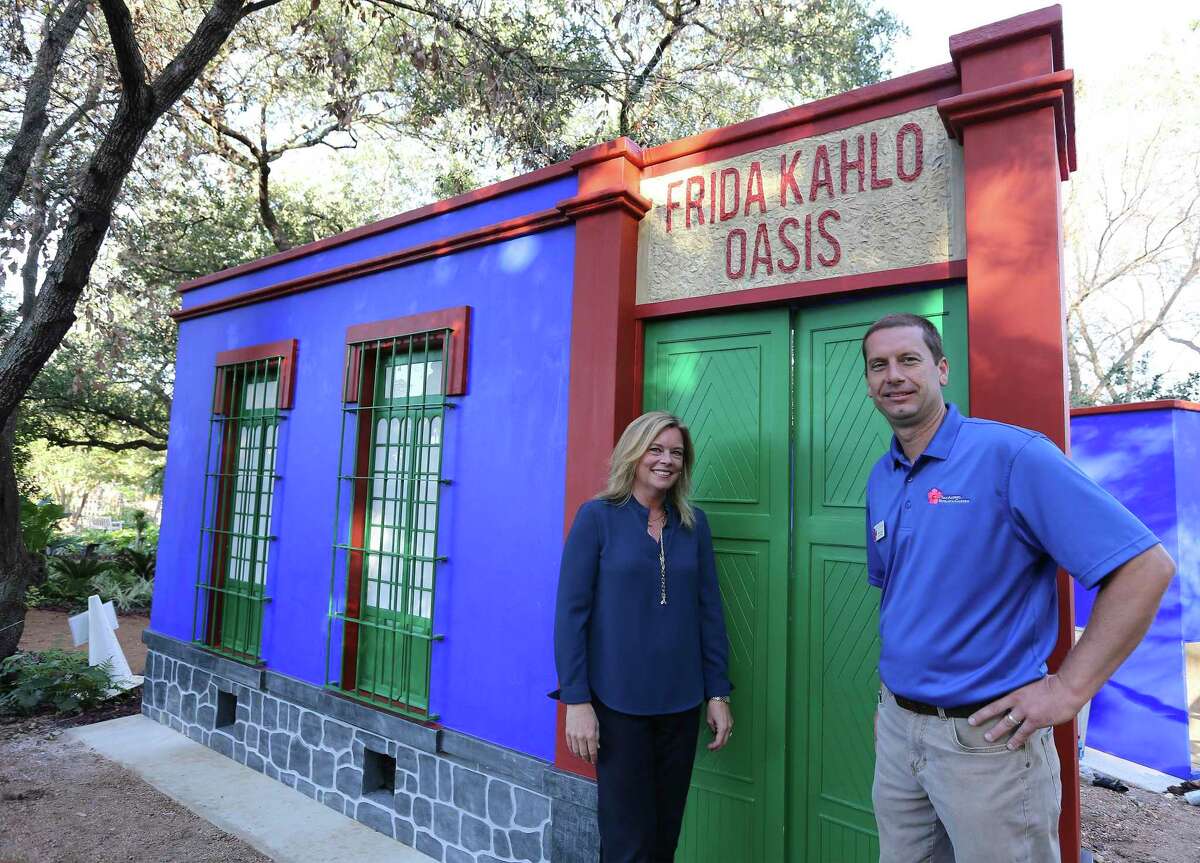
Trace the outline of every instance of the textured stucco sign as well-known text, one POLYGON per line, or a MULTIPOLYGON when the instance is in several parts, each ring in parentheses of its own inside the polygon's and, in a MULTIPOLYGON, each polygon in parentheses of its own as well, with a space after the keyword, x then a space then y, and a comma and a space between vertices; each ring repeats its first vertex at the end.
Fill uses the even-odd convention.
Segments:
POLYGON ((643 180, 640 190, 654 205, 639 225, 638 303, 648 303, 936 263, 964 257, 961 150, 948 138, 935 108, 928 108, 643 180))

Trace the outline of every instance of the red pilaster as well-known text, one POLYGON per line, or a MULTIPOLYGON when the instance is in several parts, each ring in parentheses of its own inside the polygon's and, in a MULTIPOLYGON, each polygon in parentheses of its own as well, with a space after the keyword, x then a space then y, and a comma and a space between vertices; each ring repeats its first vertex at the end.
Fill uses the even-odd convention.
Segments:
MULTIPOLYGON (((1063 69, 1061 8, 1054 6, 951 37, 949 49, 961 76, 962 94, 940 101, 938 106, 949 133, 962 142, 964 149, 971 412, 976 415, 1039 430, 1061 447, 1067 448, 1069 414, 1066 370, 1059 182, 1074 168, 1072 77, 1063 69)), ((1060 826, 1063 861, 1080 859, 1077 730, 1074 723, 1054 729, 1063 769, 1063 812, 1060 826)), ((1073 634, 1073 597, 1068 579, 1059 573, 1060 636, 1050 664, 1055 669, 1071 645, 1073 634)))
MULTIPOLYGON (((626 138, 580 151, 572 160, 578 172, 578 195, 557 206, 575 221, 575 259, 567 436, 564 536, 579 506, 602 488, 607 475, 609 456, 620 432, 636 415, 640 399, 636 389, 639 327, 635 325, 637 236, 639 219, 650 209, 650 203, 639 195, 642 162, 640 150, 626 138)), ((564 742, 565 707, 559 706, 556 734, 556 766, 592 777, 592 767, 569 753, 564 742)))

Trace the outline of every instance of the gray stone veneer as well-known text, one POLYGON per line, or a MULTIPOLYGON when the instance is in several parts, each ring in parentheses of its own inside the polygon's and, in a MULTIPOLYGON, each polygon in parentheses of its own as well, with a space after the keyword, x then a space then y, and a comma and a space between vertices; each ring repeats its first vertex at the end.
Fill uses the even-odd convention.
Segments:
POLYGON ((146 661, 142 714, 327 806, 444 863, 498 863, 502 861, 592 863, 598 859, 594 782, 557 770, 543 761, 451 730, 426 727, 275 672, 242 665, 149 630, 142 636, 150 649, 146 661), (228 724, 217 726, 219 692, 237 699, 228 724), (392 785, 375 770, 380 762, 372 752, 396 760, 392 785))

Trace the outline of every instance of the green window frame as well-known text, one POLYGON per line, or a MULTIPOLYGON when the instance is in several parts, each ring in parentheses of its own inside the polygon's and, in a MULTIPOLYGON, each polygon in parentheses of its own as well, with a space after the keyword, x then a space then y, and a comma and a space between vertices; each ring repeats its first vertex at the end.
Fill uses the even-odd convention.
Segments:
POLYGON ((433 644, 442 638, 433 630, 438 568, 447 558, 438 554, 438 523, 443 494, 442 457, 449 395, 461 393, 465 355, 455 339, 465 339, 465 318, 440 326, 433 315, 351 328, 348 341, 337 507, 327 661, 327 684, 345 695, 421 720, 432 721, 438 717, 431 708, 430 689, 433 644), (412 332, 424 323, 436 326, 412 332))
POLYGON ((270 549, 275 537, 271 531, 280 429, 284 407, 289 407, 295 341, 225 352, 218 357, 206 464, 201 535, 192 638, 207 649, 253 665, 262 663, 262 632, 270 549))

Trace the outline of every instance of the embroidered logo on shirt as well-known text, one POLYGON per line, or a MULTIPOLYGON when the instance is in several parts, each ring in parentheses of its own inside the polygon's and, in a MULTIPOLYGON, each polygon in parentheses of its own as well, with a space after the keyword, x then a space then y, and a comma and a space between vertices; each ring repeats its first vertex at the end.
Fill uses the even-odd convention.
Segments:
POLYGON ((883 540, 886 535, 886 527, 885 522, 882 520, 873 525, 873 540, 877 543, 883 540))
POLYGON ((962 495, 951 494, 947 494, 935 487, 930 489, 927 495, 927 500, 930 505, 946 504, 965 504, 970 503, 970 498, 962 495))

